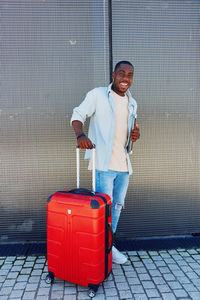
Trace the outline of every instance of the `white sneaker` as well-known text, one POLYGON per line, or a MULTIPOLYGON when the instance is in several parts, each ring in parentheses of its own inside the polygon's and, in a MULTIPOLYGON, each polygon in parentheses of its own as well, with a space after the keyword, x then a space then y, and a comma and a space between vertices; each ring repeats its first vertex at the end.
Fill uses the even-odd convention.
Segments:
POLYGON ((124 254, 120 253, 113 245, 112 250, 112 262, 118 264, 123 264, 127 262, 127 258, 124 254))

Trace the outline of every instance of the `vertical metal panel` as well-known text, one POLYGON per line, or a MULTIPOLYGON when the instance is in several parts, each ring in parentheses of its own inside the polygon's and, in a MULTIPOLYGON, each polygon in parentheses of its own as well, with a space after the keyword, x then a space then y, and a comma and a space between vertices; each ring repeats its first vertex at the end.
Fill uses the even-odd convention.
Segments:
POLYGON ((1 189, 0 212, 0 241, 44 240, 46 233, 46 202, 49 195, 57 190, 71 187, 75 187, 75 138, 69 123, 73 107, 80 103, 88 90, 98 85, 107 85, 109 78, 108 36, 107 31, 108 17, 106 0, 92 1, 45 0, 21 1, 0 1, 1 19, 1 92, 0 109, 1 131, 1 189))
POLYGON ((187 234, 200 232, 200 155, 200 142, 199 80, 200 55, 199 51, 200 33, 199 21, 200 13, 200 1, 151 1, 113 0, 113 55, 114 63, 123 59, 130 60, 135 66, 135 75, 132 91, 139 105, 138 120, 141 130, 141 139, 136 143, 132 162, 134 169, 134 175, 131 179, 126 205, 119 227, 118 235, 136 237, 187 234))

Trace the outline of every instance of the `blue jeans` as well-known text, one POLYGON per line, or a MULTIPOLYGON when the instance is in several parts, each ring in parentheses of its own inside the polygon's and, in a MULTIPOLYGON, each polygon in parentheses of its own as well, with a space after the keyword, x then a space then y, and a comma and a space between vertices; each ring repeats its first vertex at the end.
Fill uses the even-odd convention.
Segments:
POLYGON ((129 180, 129 173, 127 172, 121 172, 109 170, 107 171, 102 171, 96 170, 96 191, 100 193, 104 193, 109 195, 111 197, 112 203, 112 224, 113 232, 116 232, 117 226, 121 212, 121 210, 124 205, 125 198, 127 191, 129 180))

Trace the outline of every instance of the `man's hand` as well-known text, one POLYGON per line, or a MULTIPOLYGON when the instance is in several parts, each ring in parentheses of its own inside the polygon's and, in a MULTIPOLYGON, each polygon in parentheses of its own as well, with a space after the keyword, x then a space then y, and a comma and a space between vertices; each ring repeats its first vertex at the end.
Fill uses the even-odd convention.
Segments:
POLYGON ((130 138, 132 142, 136 142, 140 137, 140 130, 138 124, 136 124, 136 128, 133 130, 131 132, 130 138))
POLYGON ((78 138, 77 139, 77 144, 80 148, 85 149, 92 149, 93 147, 93 145, 90 139, 84 135, 83 135, 78 138))
POLYGON ((84 134, 83 130, 83 126, 82 122, 78 121, 79 120, 74 120, 72 123, 72 125, 74 129, 76 136, 77 140, 77 144, 80 148, 85 149, 92 149, 93 147, 93 145, 90 139, 84 134))

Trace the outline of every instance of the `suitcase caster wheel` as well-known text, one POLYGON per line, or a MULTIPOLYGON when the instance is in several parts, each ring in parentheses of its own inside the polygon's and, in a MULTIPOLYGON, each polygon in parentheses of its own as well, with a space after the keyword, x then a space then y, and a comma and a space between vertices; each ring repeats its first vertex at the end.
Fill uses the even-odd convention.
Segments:
POLYGON ((91 298, 95 297, 96 293, 93 289, 90 289, 88 292, 88 296, 91 298))
POLYGON ((52 272, 48 272, 50 273, 46 276, 45 282, 48 284, 52 284, 54 280, 54 274, 52 272))

